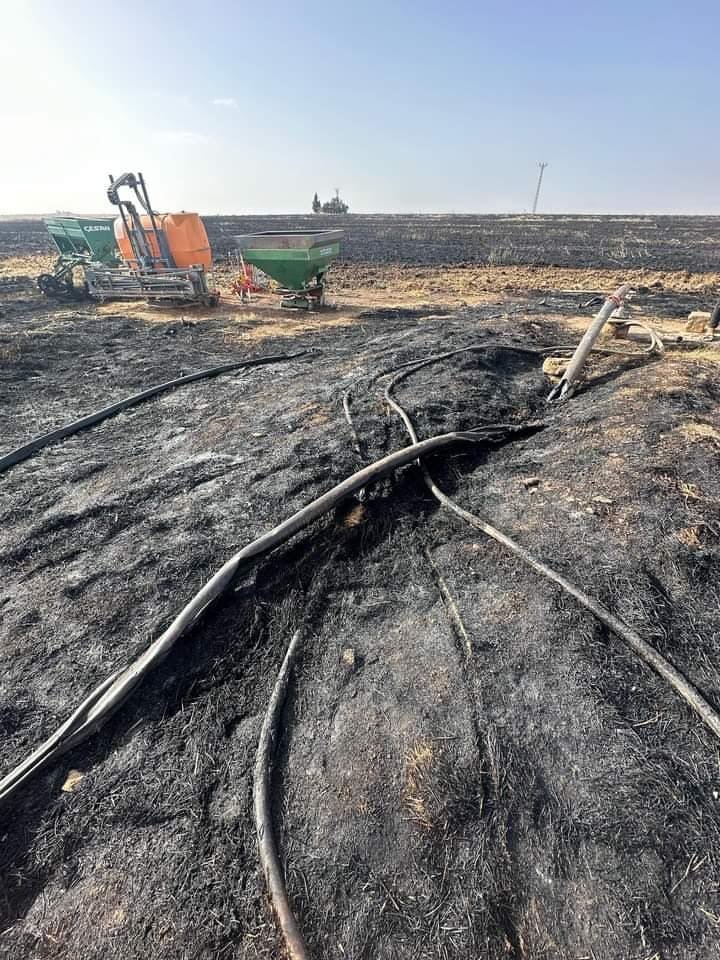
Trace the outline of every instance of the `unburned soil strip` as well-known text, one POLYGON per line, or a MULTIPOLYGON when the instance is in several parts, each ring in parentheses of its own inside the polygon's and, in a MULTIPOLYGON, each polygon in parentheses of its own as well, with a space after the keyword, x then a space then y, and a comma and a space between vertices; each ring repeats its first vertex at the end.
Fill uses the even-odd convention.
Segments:
POLYGON ((0 458, 0 474, 14 465, 27 459, 37 452, 53 443, 78 433, 111 417, 158 395, 197 381, 211 378, 240 369, 287 361, 309 355, 307 350, 295 353, 253 358, 229 363, 193 373, 146 389, 140 392, 129 396, 46 434, 37 437, 0 458))

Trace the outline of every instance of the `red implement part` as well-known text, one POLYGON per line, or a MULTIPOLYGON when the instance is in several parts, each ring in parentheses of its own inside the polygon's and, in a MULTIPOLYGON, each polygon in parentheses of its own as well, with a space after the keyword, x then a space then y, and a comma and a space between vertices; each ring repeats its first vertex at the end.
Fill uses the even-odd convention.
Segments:
POLYGON ((242 296, 251 293, 256 293, 261 292, 263 288, 257 285, 255 281, 254 270, 253 266, 249 264, 243 264, 238 275, 234 280, 231 288, 233 292, 242 296))

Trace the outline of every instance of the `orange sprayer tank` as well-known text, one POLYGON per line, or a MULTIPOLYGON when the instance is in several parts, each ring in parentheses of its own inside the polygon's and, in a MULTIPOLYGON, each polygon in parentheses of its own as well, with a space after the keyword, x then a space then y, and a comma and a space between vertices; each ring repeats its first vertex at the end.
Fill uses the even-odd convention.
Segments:
MULTIPOLYGON (((212 256, 210 246, 204 224, 197 213, 183 213, 161 214, 154 215, 157 228, 165 233, 169 249, 178 268, 185 268, 198 265, 204 266, 208 271, 212 266, 212 256)), ((118 217, 114 224, 115 236, 122 259, 127 262, 134 261, 134 254, 122 218, 118 217)), ((141 219, 153 255, 159 257, 160 253, 152 229, 152 223, 149 215, 143 214, 141 219)))

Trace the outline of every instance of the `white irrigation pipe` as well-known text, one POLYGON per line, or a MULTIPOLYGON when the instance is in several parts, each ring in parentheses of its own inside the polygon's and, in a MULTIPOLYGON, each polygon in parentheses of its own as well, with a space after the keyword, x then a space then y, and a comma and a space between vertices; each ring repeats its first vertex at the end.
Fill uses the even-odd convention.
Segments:
POLYGON ((560 401, 570 398, 574 392, 576 380, 579 376, 588 355, 591 351, 595 341, 613 312, 622 305, 630 289, 629 284, 624 284, 608 297, 581 339, 561 379, 553 388, 547 398, 547 402, 560 401))

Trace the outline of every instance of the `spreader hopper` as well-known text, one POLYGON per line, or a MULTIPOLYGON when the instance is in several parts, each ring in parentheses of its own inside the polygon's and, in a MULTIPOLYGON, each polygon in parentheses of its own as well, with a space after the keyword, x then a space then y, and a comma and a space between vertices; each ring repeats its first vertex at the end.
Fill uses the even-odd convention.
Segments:
POLYGON ((270 231, 236 237, 236 245, 245 263, 251 264, 261 270, 280 285, 280 291, 284 297, 282 306, 310 309, 323 305, 325 276, 330 265, 339 255, 343 230, 332 229, 319 231, 270 231))

